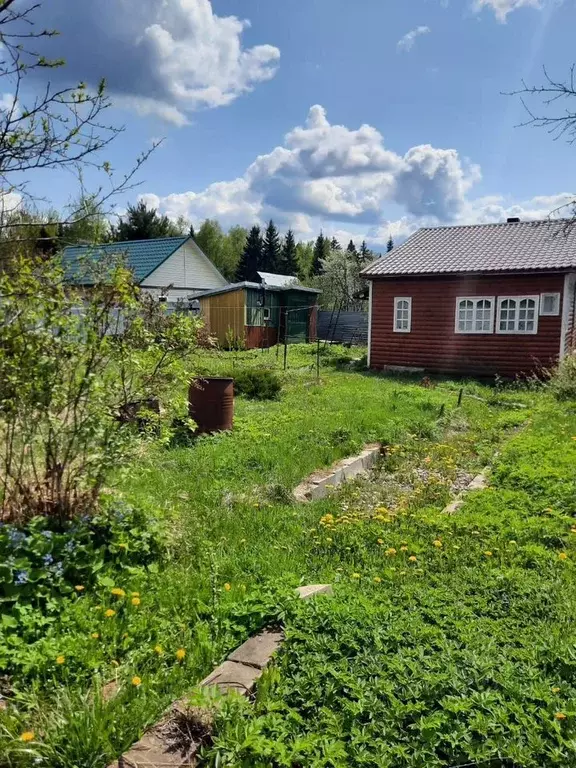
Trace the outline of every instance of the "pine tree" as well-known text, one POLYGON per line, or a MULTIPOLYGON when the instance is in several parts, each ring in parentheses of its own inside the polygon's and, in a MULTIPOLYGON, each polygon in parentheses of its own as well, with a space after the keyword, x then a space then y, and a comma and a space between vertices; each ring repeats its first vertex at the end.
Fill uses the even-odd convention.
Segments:
POLYGON ((394 242, 392 237, 390 234, 390 236, 387 243, 387 251, 388 253, 392 251, 394 247, 394 242))
POLYGON ((358 259, 361 265, 365 265, 369 262, 373 260, 373 254, 371 250, 367 246, 366 242, 362 241, 360 248, 358 259))
POLYGON ((176 225, 165 215, 160 215, 155 208, 149 208, 144 201, 140 201, 134 206, 128 205, 126 215, 119 220, 118 225, 112 227, 113 240, 119 242, 133 240, 141 240, 177 236, 181 234, 180 228, 176 225))
POLYGON ((261 267, 263 251, 263 242, 260 227, 255 225, 250 230, 242 256, 239 263, 236 278, 239 281, 258 282, 259 278, 257 274, 261 267))
POLYGON ((296 246, 294 235, 291 229, 289 229, 285 237, 282 249, 280 263, 278 267, 279 274, 294 276, 298 275, 298 266, 296 246))
POLYGON ((195 234, 194 224, 190 224, 189 232, 189 236, 195 239, 196 235, 195 234))
POLYGON ((281 256, 281 244, 279 232, 272 219, 270 221, 265 232, 262 258, 261 271, 272 273, 277 273, 280 264, 281 256))
POLYGON ((324 237, 322 231, 316 241, 314 248, 314 257, 312 265, 312 275, 320 275, 323 271, 323 262, 327 255, 329 243, 324 237))
POLYGON ((337 251, 341 250, 341 246, 338 240, 334 237, 333 237, 331 241, 330 246, 331 250, 335 250, 337 251))
POLYGON ((348 254, 349 258, 352 258, 356 260, 358 259, 358 252, 354 242, 351 239, 346 249, 346 253, 348 254))

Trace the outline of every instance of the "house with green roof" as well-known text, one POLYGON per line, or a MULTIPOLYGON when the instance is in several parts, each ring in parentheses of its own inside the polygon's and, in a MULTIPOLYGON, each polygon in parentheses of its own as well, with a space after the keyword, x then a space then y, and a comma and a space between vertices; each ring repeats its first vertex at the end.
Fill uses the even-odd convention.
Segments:
POLYGON ((97 245, 68 247, 64 250, 63 259, 70 283, 88 287, 91 282, 89 270, 83 268, 83 264, 96 263, 120 256, 133 272, 135 280, 142 289, 158 297, 163 296, 168 303, 175 303, 179 300, 186 300, 197 294, 227 286, 228 282, 190 236, 184 236, 112 243, 97 245))

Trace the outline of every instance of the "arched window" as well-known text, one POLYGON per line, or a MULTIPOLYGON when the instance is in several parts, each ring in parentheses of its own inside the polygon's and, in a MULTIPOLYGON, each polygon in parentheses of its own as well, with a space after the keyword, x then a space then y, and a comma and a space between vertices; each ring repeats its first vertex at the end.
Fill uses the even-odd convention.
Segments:
POLYGON ((394 299, 394 325, 393 330, 396 332, 400 332, 409 333, 411 330, 411 317, 412 299, 409 297, 398 297, 394 299))
POLYGON ((494 306, 495 302, 494 297, 459 297, 456 301, 456 333, 463 334, 472 334, 493 333, 493 328, 494 306))
POLYGON ((498 304, 498 316, 497 327, 498 333, 505 334, 536 334, 538 329, 538 310, 539 296, 519 296, 517 297, 499 297, 498 304))

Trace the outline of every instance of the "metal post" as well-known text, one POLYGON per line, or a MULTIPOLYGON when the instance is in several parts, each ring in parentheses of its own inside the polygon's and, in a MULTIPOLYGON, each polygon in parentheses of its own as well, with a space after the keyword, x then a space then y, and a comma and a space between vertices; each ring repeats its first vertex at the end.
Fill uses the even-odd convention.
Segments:
POLYGON ((284 370, 288 369, 287 368, 287 364, 288 342, 288 310, 285 311, 285 317, 284 340, 284 370))
POLYGON ((461 388, 459 393, 458 402, 458 407, 460 407, 462 403, 463 396, 464 390, 465 389, 461 388))

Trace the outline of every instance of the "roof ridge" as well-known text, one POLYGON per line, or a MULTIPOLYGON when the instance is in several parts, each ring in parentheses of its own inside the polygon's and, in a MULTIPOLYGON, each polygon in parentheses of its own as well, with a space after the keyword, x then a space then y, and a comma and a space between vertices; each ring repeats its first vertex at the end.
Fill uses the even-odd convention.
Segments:
POLYGON ((512 226, 542 224, 552 224, 556 223, 560 224, 572 221, 574 220, 571 218, 563 218, 559 219, 541 219, 512 222, 487 222, 471 224, 461 224, 421 227, 416 231, 430 231, 444 229, 458 229, 468 228, 512 226))
POLYGON ((169 236, 157 238, 148 238, 123 241, 113 241, 106 243, 93 243, 69 245, 65 248, 95 248, 119 245, 128 245, 138 243, 146 243, 150 244, 162 241, 175 240, 184 240, 189 239, 192 235, 180 235, 178 236, 169 236))

